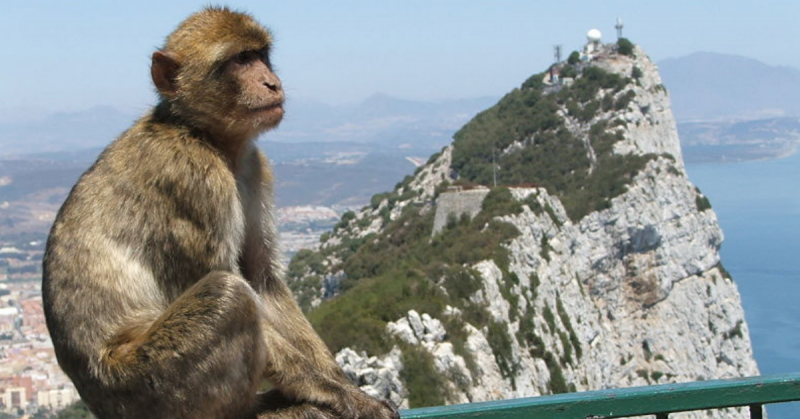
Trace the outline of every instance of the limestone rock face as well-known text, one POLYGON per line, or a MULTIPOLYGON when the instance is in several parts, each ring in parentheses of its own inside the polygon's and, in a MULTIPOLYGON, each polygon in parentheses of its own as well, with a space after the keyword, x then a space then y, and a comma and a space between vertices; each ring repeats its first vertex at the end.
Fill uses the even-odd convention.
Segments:
POLYGON ((437 343, 444 340, 446 333, 440 321, 432 318, 426 312, 421 316, 414 310, 410 310, 407 317, 399 319, 397 322, 389 322, 386 328, 387 332, 397 336, 402 340, 410 344, 418 345, 421 344, 429 348, 433 348, 437 343))
POLYGON ((642 49, 635 47, 634 57, 617 56, 599 60, 595 65, 613 73, 630 76, 637 67, 641 72, 641 76, 636 78, 636 82, 630 85, 629 89, 636 94, 625 110, 612 112, 619 114, 628 124, 624 127, 628 132, 624 140, 615 144, 615 151, 619 154, 630 154, 665 153, 675 157, 676 163, 682 167, 683 162, 677 130, 668 95, 662 83, 656 64, 649 59, 642 49))
MULTIPOLYGON (((523 204, 521 212, 497 217, 518 229, 519 235, 503 245, 508 252, 506 273, 491 259, 464 266, 478 275, 480 285, 467 299, 485 309, 488 324, 466 324, 464 345, 469 360, 455 351, 447 319, 463 317, 462 310, 448 306, 438 317, 412 310, 386 325, 386 338, 422 348, 433 356, 435 369, 447 381, 447 403, 456 403, 525 397, 567 391, 578 391, 757 375, 748 329, 736 285, 721 266, 719 251, 723 238, 716 215, 686 175, 667 92, 661 84, 656 67, 641 49, 636 48, 634 58, 608 53, 589 64, 626 77, 639 73, 616 97, 632 92, 632 98, 623 109, 600 110, 590 121, 573 119, 566 110, 558 112, 568 129, 578 138, 586 138, 591 125, 598 120, 619 120, 620 140, 613 144, 613 154, 652 156, 628 183, 625 191, 609 200, 608 206, 572 221, 558 197, 536 186, 510 188, 513 197, 523 204), (500 347, 496 344, 497 326, 511 339, 500 347)), ((352 235, 361 234, 355 224, 360 217, 382 217, 385 223, 398 218, 407 205, 417 206, 421 214, 436 210, 436 186, 455 177, 450 168, 454 146, 448 146, 396 194, 412 189, 419 192, 410 199, 396 201, 389 211, 386 201, 357 215, 352 235)), ((369 392, 395 398, 406 396, 401 379, 389 369, 401 367, 397 347, 390 354, 365 361, 348 348, 339 353, 336 358, 369 392), (372 371, 384 371, 378 380, 372 371)), ((710 417, 747 417, 736 412, 715 412, 710 417)), ((364 231, 379 232, 376 222, 365 223, 364 231)), ((473 204, 464 212, 473 217, 478 206, 473 204)), ((698 413, 681 417, 701 417, 698 413)))
POLYGON ((403 368, 399 350, 395 348, 387 354, 381 357, 368 357, 365 353, 359 354, 349 349, 344 349, 336 354, 336 360, 350 380, 371 396, 392 401, 397 406, 401 408, 408 408, 407 393, 403 384, 399 377, 399 371, 403 368))

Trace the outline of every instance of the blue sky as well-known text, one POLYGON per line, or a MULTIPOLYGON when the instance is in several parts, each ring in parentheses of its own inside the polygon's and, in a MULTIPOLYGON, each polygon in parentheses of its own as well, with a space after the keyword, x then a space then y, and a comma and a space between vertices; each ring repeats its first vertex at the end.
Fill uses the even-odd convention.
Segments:
MULTIPOLYGON (((643 47, 655 61, 705 51, 739 54, 772 64, 800 67, 800 55, 792 48, 799 33, 800 1, 603 1, 587 2, 487 0, 321 1, 229 1, 229 6, 248 11, 273 31, 278 42, 273 60, 291 97, 337 104, 355 102, 379 92, 410 99, 429 100, 501 95, 551 63, 553 44, 563 44, 565 52, 582 47, 587 29, 598 27, 607 41, 615 39, 613 26, 617 16, 624 18, 626 36, 643 47)), ((19 108, 62 111, 80 110, 99 105, 111 105, 127 111, 142 111, 152 104, 155 98, 149 77, 149 56, 184 17, 207 3, 194 1, 143 1, 129 2, 40 0, 4 2, 0 16, 0 113, 19 108)))

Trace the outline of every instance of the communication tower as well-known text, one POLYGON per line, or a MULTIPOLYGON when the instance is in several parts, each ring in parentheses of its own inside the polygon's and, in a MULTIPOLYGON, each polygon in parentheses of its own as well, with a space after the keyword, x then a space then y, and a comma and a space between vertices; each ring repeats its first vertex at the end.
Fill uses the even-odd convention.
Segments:
POLYGON ((618 17, 617 18, 615 28, 617 32, 617 38, 618 40, 623 37, 622 36, 623 24, 622 18, 618 17))
POLYGON ((562 59, 562 46, 560 45, 554 45, 554 63, 560 63, 562 59))

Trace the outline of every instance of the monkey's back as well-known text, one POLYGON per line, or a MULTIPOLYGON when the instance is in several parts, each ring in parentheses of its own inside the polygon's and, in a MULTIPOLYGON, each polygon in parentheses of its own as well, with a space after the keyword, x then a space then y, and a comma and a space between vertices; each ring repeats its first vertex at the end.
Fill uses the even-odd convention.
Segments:
POLYGON ((107 355, 108 343, 121 333, 120 324, 148 324, 187 288, 214 268, 236 272, 241 238, 231 232, 242 231, 243 218, 236 188, 236 182, 221 156, 207 143, 192 136, 188 130, 156 121, 151 114, 139 121, 103 152, 93 166, 80 178, 57 215, 48 240, 43 266, 43 296, 46 319, 60 365, 71 378, 104 379, 103 357, 107 355))

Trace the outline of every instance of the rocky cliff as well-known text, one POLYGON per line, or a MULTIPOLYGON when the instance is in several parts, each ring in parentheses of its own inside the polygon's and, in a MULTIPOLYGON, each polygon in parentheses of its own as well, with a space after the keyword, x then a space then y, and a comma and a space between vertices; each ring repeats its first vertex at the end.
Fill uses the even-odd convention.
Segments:
POLYGON ((574 391, 754 375, 758 374, 736 285, 720 264, 719 249, 724 237, 707 199, 688 181, 667 93, 652 62, 638 46, 629 56, 618 53, 612 44, 579 63, 555 65, 552 71, 563 76, 557 81, 548 73, 537 74, 457 132, 454 142, 389 193, 374 196, 371 205, 345 216, 315 251, 301 251, 290 265, 289 280, 310 318, 350 376, 371 393, 390 398, 405 407, 502 399, 574 391))

